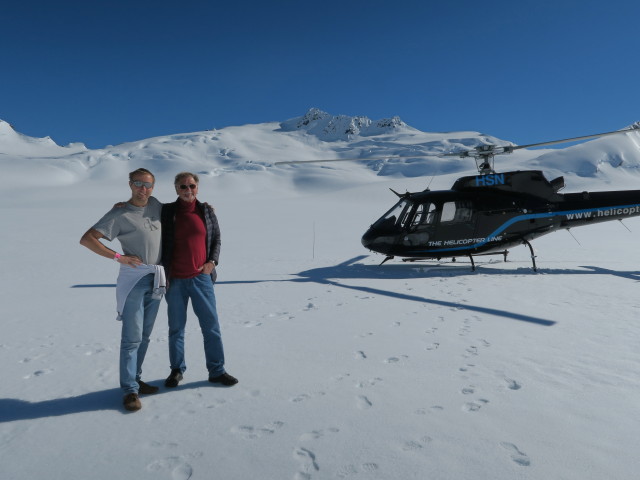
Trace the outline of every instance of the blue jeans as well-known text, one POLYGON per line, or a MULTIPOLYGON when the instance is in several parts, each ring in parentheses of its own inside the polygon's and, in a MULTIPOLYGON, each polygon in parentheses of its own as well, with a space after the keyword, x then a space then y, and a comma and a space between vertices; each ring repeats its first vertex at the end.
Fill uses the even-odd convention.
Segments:
POLYGON ((137 393, 139 388, 137 381, 141 379, 142 366, 149 344, 149 340, 160 304, 160 299, 153 299, 154 275, 149 274, 140 279, 130 292, 125 303, 122 314, 122 328, 120 354, 120 384, 125 393, 137 393))
POLYGON ((191 298, 193 311, 198 318, 204 341, 204 346, 206 365, 210 377, 218 376, 225 373, 224 364, 224 353, 216 305, 213 282, 209 274, 201 274, 195 277, 187 279, 172 278, 165 296, 168 306, 169 342, 170 369, 179 369, 183 372, 186 370, 184 340, 188 303, 191 298))

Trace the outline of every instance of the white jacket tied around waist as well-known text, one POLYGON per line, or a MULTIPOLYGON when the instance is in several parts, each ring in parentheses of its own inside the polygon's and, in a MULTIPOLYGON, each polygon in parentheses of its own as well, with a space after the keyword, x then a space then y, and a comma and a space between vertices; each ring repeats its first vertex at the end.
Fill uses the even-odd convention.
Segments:
POLYGON ((149 274, 154 274, 154 278, 153 299, 161 299, 166 292, 166 280, 164 268, 159 265, 149 265, 143 264, 133 268, 127 265, 121 264, 116 286, 116 293, 117 309, 118 315, 116 320, 122 321, 121 317, 128 295, 141 278, 149 274))

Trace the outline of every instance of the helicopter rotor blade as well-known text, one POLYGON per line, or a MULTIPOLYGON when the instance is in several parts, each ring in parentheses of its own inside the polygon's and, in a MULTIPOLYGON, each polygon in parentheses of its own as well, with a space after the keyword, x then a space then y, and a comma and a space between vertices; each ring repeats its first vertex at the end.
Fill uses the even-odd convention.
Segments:
POLYGON ((343 158, 325 159, 305 160, 283 161, 275 162, 274 165, 286 165, 312 163, 342 162, 349 161, 363 161, 384 160, 402 158, 406 159, 417 158, 442 157, 454 157, 465 158, 469 157, 480 158, 487 158, 498 154, 511 153, 516 150, 553 145, 584 140, 611 135, 636 131, 640 131, 640 125, 634 123, 631 127, 619 130, 558 140, 522 145, 497 146, 488 144, 482 145, 472 149, 445 153, 435 154, 405 155, 385 155, 357 158, 343 158))
POLYGON ((435 155, 424 155, 387 155, 370 157, 354 158, 330 159, 303 160, 287 161, 283 161, 275 162, 274 165, 298 164, 311 163, 337 162, 350 161, 362 161, 383 160, 395 158, 404 158, 408 159, 413 158, 422 158, 431 157, 435 155))
POLYGON ((558 144, 584 140, 616 134, 632 132, 637 131, 640 127, 634 125, 634 126, 620 130, 584 136, 576 137, 560 140, 530 144, 526 145, 521 145, 509 147, 497 147, 504 149, 504 153, 510 153, 515 150, 542 146, 546 146, 558 144))

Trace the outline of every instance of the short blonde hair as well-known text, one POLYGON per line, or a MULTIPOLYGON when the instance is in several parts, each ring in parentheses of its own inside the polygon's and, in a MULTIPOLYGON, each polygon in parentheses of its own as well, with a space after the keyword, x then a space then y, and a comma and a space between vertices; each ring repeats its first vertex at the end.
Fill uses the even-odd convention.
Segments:
POLYGON ((133 177, 140 174, 145 174, 150 175, 153 179, 154 184, 155 182, 155 177, 152 172, 144 168, 139 168, 129 173, 129 180, 133 182, 133 177))

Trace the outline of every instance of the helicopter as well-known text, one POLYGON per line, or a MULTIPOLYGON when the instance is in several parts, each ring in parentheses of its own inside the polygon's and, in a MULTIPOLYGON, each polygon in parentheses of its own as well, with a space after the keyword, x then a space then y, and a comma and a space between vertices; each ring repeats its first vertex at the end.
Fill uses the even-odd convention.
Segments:
MULTIPOLYGON (((366 249, 386 255, 381 265, 397 256, 409 263, 416 260, 469 257, 473 271, 475 267, 474 257, 485 255, 503 255, 505 262, 510 248, 525 244, 530 250, 533 270, 537 272, 536 257, 530 241, 554 231, 636 216, 640 216, 640 190, 586 192, 560 194, 565 185, 563 176, 548 181, 541 170, 510 171, 498 173, 493 168, 495 155, 512 153, 516 150, 578 141, 610 135, 640 131, 640 126, 636 123, 630 128, 597 134, 526 145, 509 146, 481 145, 472 149, 442 154, 441 156, 473 157, 479 174, 458 178, 449 190, 432 191, 428 188, 420 192, 400 194, 392 190, 399 198, 396 204, 370 226, 360 241, 366 249)), ((344 159, 279 162, 275 164, 286 164, 350 160, 344 159)))

